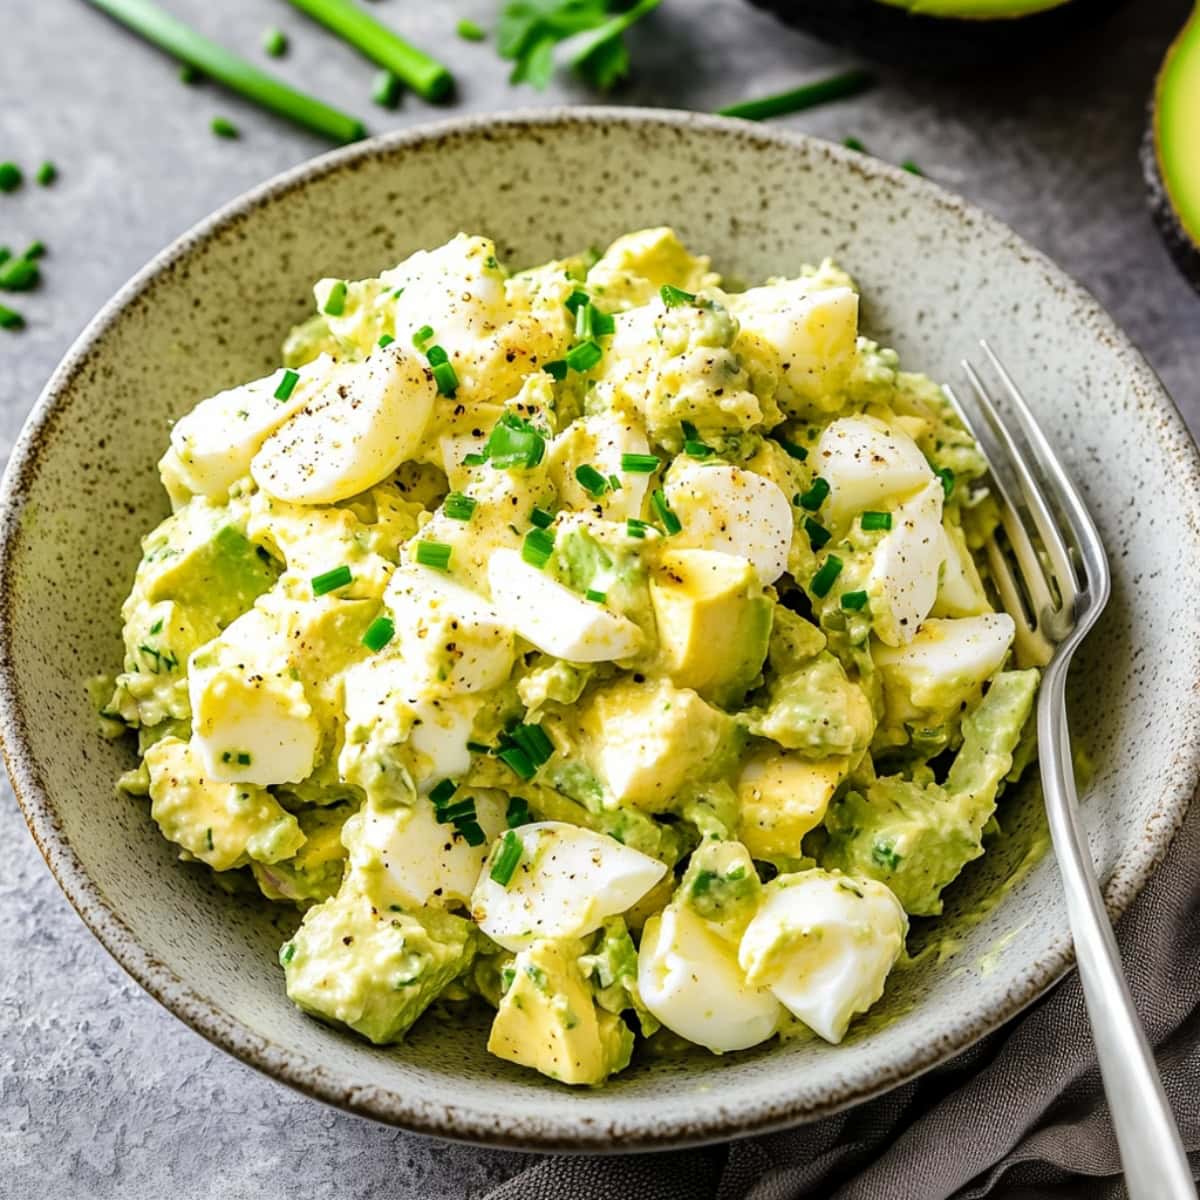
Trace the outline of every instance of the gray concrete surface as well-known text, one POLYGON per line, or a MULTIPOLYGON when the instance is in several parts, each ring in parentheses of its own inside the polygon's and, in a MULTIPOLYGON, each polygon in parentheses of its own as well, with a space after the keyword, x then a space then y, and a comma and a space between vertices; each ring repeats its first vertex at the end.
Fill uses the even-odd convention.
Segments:
MULTIPOLYGON (((0 808, 0 1195, 15 1200, 158 1200, 168 1197, 432 1200, 479 1195, 521 1166, 523 1156, 479 1151, 417 1138, 334 1111, 276 1085, 207 1045, 130 982, 78 921, 38 857, 5 782, 0 808)), ((26 413, 58 359, 98 306, 153 253, 216 206, 326 146, 210 87, 184 87, 171 64, 77 0, 0 1, 0 158, 33 165, 49 156, 61 166, 58 185, 0 196, 0 242, 18 247, 38 236, 50 246, 42 289, 18 300, 30 324, 20 336, 0 332, 0 454, 6 458, 26 413), (241 141, 219 141, 208 129, 214 114, 228 115, 243 129, 241 141)), ((1031 68, 977 72, 955 83, 889 70, 876 92, 786 121, 797 128, 836 139, 853 133, 883 157, 916 159, 926 173, 999 215, 1091 288, 1145 351, 1194 428, 1200 428, 1200 301, 1176 274, 1146 216, 1136 153, 1154 68, 1189 6, 1184 0, 1132 0, 1113 21, 1031 68)), ((807 74, 848 60, 838 52, 780 27, 739 0, 667 0, 634 49, 637 78, 616 96, 622 102, 704 109, 792 85, 807 74)), ((277 24, 292 36, 292 52, 277 68, 291 79, 365 117, 376 132, 441 115, 411 96, 394 115, 371 106, 371 67, 278 0, 170 0, 168 7, 256 59, 262 29, 277 24)), ((457 41, 452 26, 464 14, 487 24, 497 5, 486 0, 384 0, 377 13, 449 60, 462 84, 456 112, 588 99, 581 89, 563 82, 544 94, 512 88, 490 48, 457 41)))

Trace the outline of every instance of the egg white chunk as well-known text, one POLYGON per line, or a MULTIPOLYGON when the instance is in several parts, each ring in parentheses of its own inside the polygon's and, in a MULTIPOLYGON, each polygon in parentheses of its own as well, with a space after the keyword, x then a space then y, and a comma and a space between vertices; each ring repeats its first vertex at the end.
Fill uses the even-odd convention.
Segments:
POLYGON ((399 342, 375 349, 363 363, 343 364, 263 445, 251 462, 251 474, 262 491, 275 498, 302 504, 332 503, 363 491, 384 479, 417 451, 433 409, 438 389, 423 362, 399 342))
POLYGON ((649 447, 645 433, 637 419, 613 411, 584 417, 561 434, 550 448, 549 457, 553 465, 554 479, 561 501, 574 510, 599 509, 603 516, 613 520, 640 517, 651 477, 648 473, 624 471, 620 463, 624 454, 648 455, 649 447), (574 476, 575 469, 586 462, 607 479, 615 475, 621 486, 592 497, 574 476))
POLYGON ((936 601, 932 611, 934 616, 955 618, 979 615, 992 611, 979 574, 961 529, 944 523, 943 528, 943 550, 944 558, 936 601))
POLYGON ((877 545, 867 581, 874 631, 884 645, 899 646, 911 641, 935 603, 945 546, 941 522, 944 493, 941 481, 935 478, 916 495, 893 509, 892 526, 877 545))
POLYGON ((776 484, 759 474, 728 464, 704 465, 685 458, 677 459, 667 474, 665 492, 669 504, 681 521, 682 531, 673 537, 673 544, 681 548, 694 547, 740 556, 752 561, 764 585, 774 582, 785 571, 794 529, 791 501, 776 484))
POLYGON ((770 991, 747 982, 731 947, 710 929, 704 920, 688 908, 671 905, 645 923, 638 958, 638 987, 644 1007, 660 1022, 675 1033, 718 1054, 747 1048, 770 1038, 776 1031, 783 1012, 780 1004, 770 991))
POLYGON ((487 566, 493 605, 503 622, 543 652, 573 662, 595 662, 625 659, 637 653, 642 644, 642 633, 636 624, 560 584, 543 571, 524 561, 519 551, 500 548, 492 554, 487 566))
POLYGON ((853 1016, 866 1011, 881 996, 887 976, 903 948, 908 918, 894 894, 882 883, 817 870, 810 870, 778 877, 766 885, 760 909, 743 934, 737 955, 749 983, 766 987, 793 1014, 828 1042, 841 1042, 853 1016))
POLYGON ((666 865, 607 836, 559 821, 529 823, 512 831, 522 844, 522 855, 507 887, 492 879, 489 866, 481 871, 471 899, 471 914, 484 932, 502 947, 515 952, 541 938, 578 938, 599 928, 605 918, 624 912, 638 901, 667 873, 666 865))

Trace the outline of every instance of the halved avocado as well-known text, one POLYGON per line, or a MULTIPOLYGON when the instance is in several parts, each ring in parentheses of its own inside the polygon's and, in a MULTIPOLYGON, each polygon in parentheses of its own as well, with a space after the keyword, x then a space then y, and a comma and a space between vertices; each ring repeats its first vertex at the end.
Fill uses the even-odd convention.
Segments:
POLYGON ((1186 278, 1200 291, 1200 4, 1171 46, 1157 77, 1146 135, 1142 149, 1142 159, 1154 217, 1170 253, 1186 278))
POLYGON ((1099 20, 1117 7, 1121 0, 750 0, 755 4, 774 13, 781 21, 880 61, 908 64, 932 70, 1030 58, 1085 25, 1099 20))

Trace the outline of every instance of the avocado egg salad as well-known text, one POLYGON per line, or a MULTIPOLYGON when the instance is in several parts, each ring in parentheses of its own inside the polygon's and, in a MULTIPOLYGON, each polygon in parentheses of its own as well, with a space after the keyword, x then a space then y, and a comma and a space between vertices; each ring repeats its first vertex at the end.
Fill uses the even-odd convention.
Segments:
POLYGON ((140 764, 119 782, 123 794, 146 797, 162 834, 249 903, 252 889, 296 912, 296 929, 278 953, 288 997, 304 1011, 379 1044, 397 1043, 429 1007, 451 1022, 479 1004, 493 1011, 488 1050, 567 1084, 598 1084, 629 1065, 637 1041, 731 1053, 784 1034, 837 1041, 877 1000, 904 950, 910 917, 940 914, 943 889, 987 846, 998 796, 1030 760, 1036 672, 1011 667, 1012 619, 994 609, 975 552, 997 520, 980 452, 937 386, 859 333, 856 287, 833 262, 736 291, 666 228, 635 232, 596 252, 509 273, 490 239, 462 234, 371 279, 319 281, 315 314, 287 337, 280 370, 207 398, 175 423, 159 469, 174 512, 147 535, 123 616, 125 663, 99 702, 107 730, 136 733, 140 764))

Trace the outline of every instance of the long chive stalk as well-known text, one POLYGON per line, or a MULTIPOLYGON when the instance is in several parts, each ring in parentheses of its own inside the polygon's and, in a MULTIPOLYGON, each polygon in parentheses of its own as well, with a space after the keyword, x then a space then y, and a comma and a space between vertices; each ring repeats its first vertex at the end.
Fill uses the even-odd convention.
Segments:
POLYGON ((719 115, 759 120, 807 109, 830 101, 847 97, 869 89, 875 82, 875 76, 867 70, 853 69, 786 92, 734 104, 718 110, 719 115))
POLYGON ((445 99, 453 90, 454 80, 449 70, 442 64, 404 40, 350 0, 288 0, 293 6, 323 25, 380 66, 389 70, 411 89, 427 100, 436 101, 445 99))
POLYGON ((351 142, 364 137, 366 131, 361 121, 293 88, 255 67, 201 35, 148 0, 86 0, 91 4, 187 65, 265 108, 338 142, 351 142))

